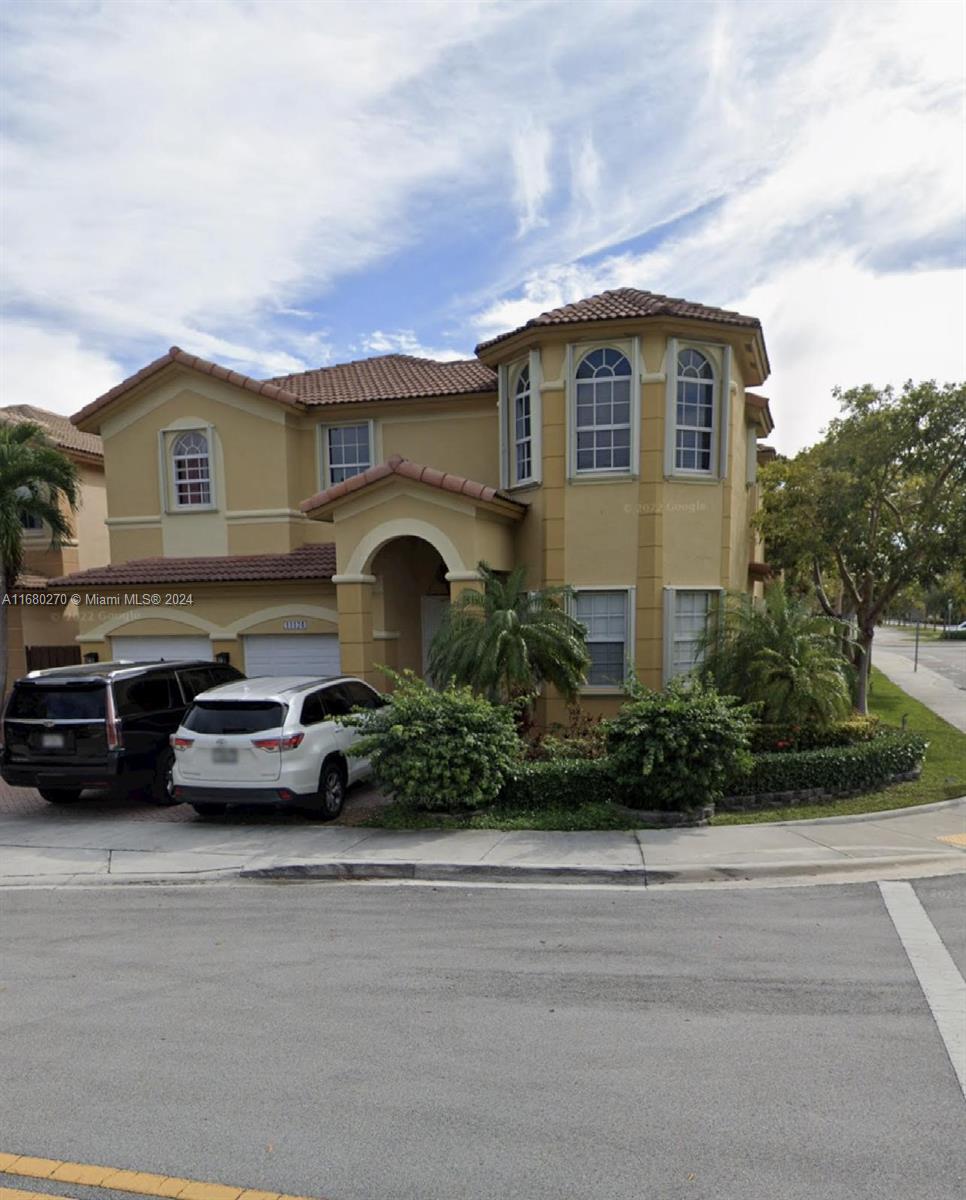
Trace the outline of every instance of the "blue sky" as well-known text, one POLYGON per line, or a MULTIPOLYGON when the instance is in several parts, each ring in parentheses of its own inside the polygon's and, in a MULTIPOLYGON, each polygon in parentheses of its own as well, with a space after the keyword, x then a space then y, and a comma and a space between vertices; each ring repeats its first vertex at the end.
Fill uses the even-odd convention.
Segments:
POLYGON ((762 318, 774 371, 765 388, 779 421, 774 443, 789 452, 814 439, 835 409, 832 386, 965 377, 963 14, 961 3, 616 2, 355 3, 30 1, 2 9, 4 318, 0 403, 32 403, 70 413, 174 343, 260 378, 392 350, 438 357, 469 357, 476 342, 558 304, 613 286, 635 286, 747 311, 762 318))

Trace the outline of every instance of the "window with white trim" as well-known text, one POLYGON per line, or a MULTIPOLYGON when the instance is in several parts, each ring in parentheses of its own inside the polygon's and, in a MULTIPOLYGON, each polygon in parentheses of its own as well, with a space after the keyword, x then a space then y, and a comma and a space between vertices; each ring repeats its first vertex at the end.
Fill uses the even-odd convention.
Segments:
POLYGON ((628 472, 631 466, 631 388, 632 372, 629 360, 621 351, 613 348, 600 348, 589 352, 580 360, 575 373, 575 466, 578 473, 601 472, 628 472))
POLYGON ((582 590, 575 593, 574 616, 587 630, 587 647, 591 661, 587 676, 587 686, 621 686, 626 678, 629 617, 629 594, 627 590, 582 590))
POLYGON ((533 418, 531 396, 531 386, 529 365, 525 365, 517 374, 513 390, 513 483, 518 484, 532 480, 534 473, 533 438, 533 418))
POLYGON ((179 508, 210 506, 212 502, 210 459, 208 438, 202 430, 189 430, 177 435, 171 443, 171 452, 175 505, 179 508))
POLYGON ((675 470, 711 474, 714 468, 715 396, 715 371, 708 357, 693 347, 685 347, 678 352, 676 382, 675 452, 675 470))
POLYGON ((372 464, 370 428, 369 422, 356 425, 346 425, 330 426, 324 431, 325 441, 325 450, 328 484, 335 484, 366 471, 372 464))
POLYGON ((671 662, 670 677, 687 674, 700 664, 703 654, 703 642, 714 612, 718 593, 714 591, 677 589, 673 594, 671 642, 671 662))

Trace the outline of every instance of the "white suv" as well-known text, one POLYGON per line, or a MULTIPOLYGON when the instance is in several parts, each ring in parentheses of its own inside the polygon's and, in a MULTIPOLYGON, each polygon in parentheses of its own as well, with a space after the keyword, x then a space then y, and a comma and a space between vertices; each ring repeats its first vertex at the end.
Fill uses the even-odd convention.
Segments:
POLYGON ((347 750, 359 734, 334 720, 356 708, 376 708, 386 701, 366 683, 356 678, 258 677, 210 689, 197 695, 170 742, 175 752, 173 778, 175 799, 191 804, 201 817, 221 816, 231 804, 302 808, 327 821, 340 814, 348 786, 370 774, 369 761, 348 756, 347 750))

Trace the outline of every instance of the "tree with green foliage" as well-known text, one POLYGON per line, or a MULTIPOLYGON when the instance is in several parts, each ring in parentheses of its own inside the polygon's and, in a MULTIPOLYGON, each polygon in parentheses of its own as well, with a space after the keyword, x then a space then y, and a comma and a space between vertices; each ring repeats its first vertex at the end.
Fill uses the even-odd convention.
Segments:
POLYGON ((571 588, 559 587, 528 591, 524 567, 517 567, 505 577, 480 561, 478 569, 483 589, 467 588, 450 607, 430 647, 429 667, 432 678, 441 682, 452 680, 469 686, 492 699, 505 702, 532 695, 543 681, 551 683, 566 700, 573 701, 589 667, 585 628, 566 610, 571 588))
POLYGON ((73 463, 52 444, 40 426, 29 422, 12 422, 0 420, 0 698, 4 695, 7 684, 7 640, 9 605, 23 565, 24 551, 23 537, 26 520, 40 521, 50 531, 52 547, 58 545, 72 535, 71 523, 64 510, 75 511, 80 500, 77 470, 73 463))
POLYGON ((790 596, 781 584, 769 585, 762 603, 755 603, 746 594, 728 597, 715 628, 709 630, 704 646, 703 676, 713 682, 721 692, 739 697, 744 703, 756 705, 762 721, 772 724, 826 724, 844 716, 851 710, 850 668, 840 652, 836 623, 817 613, 803 600, 790 596))
POLYGON ((914 583, 927 585, 966 556, 966 385, 906 382, 899 394, 891 386, 878 390, 870 385, 836 393, 843 414, 831 422, 822 440, 791 459, 779 459, 762 470, 763 505, 759 518, 772 564, 792 569, 809 562, 814 590, 824 613, 838 620, 854 620, 858 710, 867 712, 869 664, 875 629, 900 590, 914 583))

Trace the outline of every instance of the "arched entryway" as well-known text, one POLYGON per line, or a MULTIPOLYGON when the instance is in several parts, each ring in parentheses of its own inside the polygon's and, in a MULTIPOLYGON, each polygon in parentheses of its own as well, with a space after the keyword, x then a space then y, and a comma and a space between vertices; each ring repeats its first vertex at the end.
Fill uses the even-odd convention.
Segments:
POLYGON ((369 572, 375 576, 374 593, 374 638, 376 655, 382 652, 381 661, 396 670, 409 669, 427 676, 429 646, 451 600, 451 583, 447 578, 448 568, 438 550, 428 542, 416 536, 403 536, 387 542, 373 556, 369 572))

